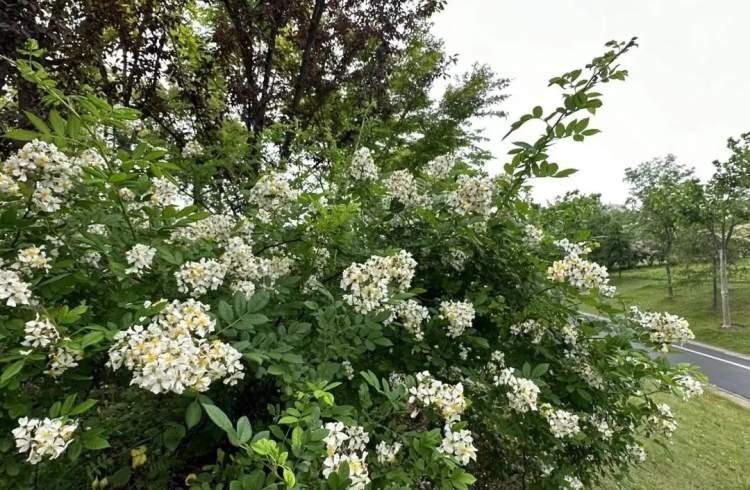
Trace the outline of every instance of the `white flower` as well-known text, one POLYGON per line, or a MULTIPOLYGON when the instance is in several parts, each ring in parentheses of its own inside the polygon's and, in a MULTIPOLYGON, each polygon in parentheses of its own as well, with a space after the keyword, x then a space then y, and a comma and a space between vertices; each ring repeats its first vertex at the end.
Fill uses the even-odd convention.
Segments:
POLYGON ((55 459, 59 457, 73 440, 73 434, 78 426, 77 420, 67 422, 60 418, 30 419, 22 416, 18 421, 19 426, 12 431, 19 454, 28 453, 27 463, 36 464, 45 459, 55 459))
POLYGON ((429 162, 425 167, 425 174, 436 179, 444 179, 450 175, 456 163, 455 158, 448 155, 441 155, 429 162))
POLYGON ((584 488, 583 484, 580 479, 571 475, 567 475, 563 478, 567 485, 567 488, 571 490, 581 490, 584 488))
POLYGON ((229 239, 233 230, 238 223, 233 216, 226 214, 213 214, 201 220, 191 223, 187 226, 179 228, 173 231, 170 237, 170 241, 185 244, 190 244, 200 240, 223 242, 229 239))
POLYGON ((694 334, 690 329, 687 321, 681 317, 667 313, 651 312, 645 312, 640 310, 636 307, 631 307, 631 315, 634 321, 640 325, 649 335, 650 341, 660 346, 663 351, 667 351, 670 345, 674 343, 681 344, 695 338, 694 334))
POLYGON ((55 378, 59 377, 67 371, 67 370, 78 366, 78 362, 82 359, 81 353, 72 349, 65 345, 59 345, 49 354, 50 364, 45 373, 55 378))
POLYGON ((182 150, 182 158, 194 158, 199 156, 203 153, 204 149, 202 145, 198 141, 192 140, 186 144, 182 150))
POLYGON ((385 183, 387 195, 386 201, 386 205, 390 205, 391 200, 395 199, 407 207, 417 207, 426 205, 426 198, 420 194, 415 177, 407 170, 397 170, 390 174, 385 183))
POLYGON ((98 224, 92 224, 87 227, 87 233, 97 235, 108 236, 109 235, 109 231, 106 225, 97 223, 98 224))
POLYGON ((354 154, 351 165, 350 173, 355 180, 360 181, 375 180, 378 176, 378 169, 373 160, 369 149, 365 147, 360 147, 354 154))
POLYGON ((510 326, 510 330, 513 335, 527 335, 531 337, 531 341, 534 345, 540 343, 545 333, 545 327, 538 321, 533 319, 529 319, 519 323, 510 326))
POLYGON ((682 399, 686 401, 695 396, 699 396, 703 394, 703 384, 691 376, 689 375, 678 376, 675 380, 676 384, 680 387, 682 394, 682 399))
POLYGON ((670 406, 664 403, 657 404, 658 413, 650 416, 648 420, 652 428, 666 436, 671 437, 675 430, 677 429, 678 425, 675 419, 670 406))
POLYGON ((445 263, 457 271, 463 271, 465 267, 466 262, 468 258, 468 254, 460 249, 453 248, 448 251, 448 254, 441 257, 441 262, 445 263))
POLYGON ((198 262, 185 262, 175 274, 179 291, 183 293, 188 293, 195 297, 203 295, 210 291, 217 290, 223 283, 227 269, 226 265, 215 260, 211 259, 202 258, 198 262))
POLYGON ((631 460, 637 463, 642 463, 646 461, 647 457, 646 452, 643 447, 637 444, 628 444, 626 448, 627 453, 631 460))
POLYGON ((126 254, 126 259, 130 267, 125 270, 125 274, 133 274, 140 278, 145 272, 150 270, 153 259, 156 253, 156 249, 150 246, 143 244, 135 244, 126 254))
POLYGON ((350 361, 346 360, 344 360, 341 364, 347 378, 347 379, 351 380, 353 379, 355 374, 354 369, 350 361))
POLYGON ((510 388, 506 395, 509 401, 511 409, 519 413, 524 413, 537 410, 537 401, 540 390, 538 386, 532 381, 524 378, 520 378, 515 376, 512 368, 506 368, 501 370, 499 374, 494 377, 493 381, 496 386, 506 386, 510 388))
POLYGON ((462 335, 466 329, 471 327, 475 315, 475 311, 471 302, 467 301, 442 301, 440 304, 440 318, 447 320, 448 324, 447 337, 456 338, 462 335))
POLYGON ((92 250, 88 250, 82 254, 80 258, 81 262, 91 267, 99 268, 102 257, 100 253, 96 251, 92 250))
POLYGON ((116 334, 109 355, 107 365, 116 370, 123 365, 133 373, 131 383, 155 393, 172 392, 179 394, 188 388, 197 391, 206 391, 214 380, 223 379, 224 384, 233 385, 244 376, 244 368, 241 362, 242 354, 231 346, 219 340, 208 341, 206 336, 215 329, 215 322, 208 314, 209 306, 192 299, 184 302, 176 301, 166 305, 147 327, 136 325, 116 334))
POLYGON ((282 173, 270 173, 260 177, 251 190, 248 201, 267 211, 280 210, 295 202, 299 196, 300 192, 292 188, 282 173))
POLYGON ((394 308, 394 312, 406 330, 419 341, 423 341, 424 333, 421 326, 422 323, 429 318, 429 312, 427 308, 421 305, 416 301, 411 299, 398 304, 394 308))
POLYGON ((32 246, 19 250, 16 261, 15 268, 25 271, 39 270, 48 271, 51 269, 50 259, 47 256, 44 250, 45 246, 41 245, 42 246, 32 246))
POLYGON ((376 447, 377 459, 380 464, 392 464, 396 462, 397 455, 401 449, 402 445, 399 441, 392 444, 389 444, 382 440, 376 447))
POLYGON ((344 295, 344 300, 358 312, 364 314, 381 309, 390 299, 390 291, 392 287, 400 292, 405 292, 410 286, 415 273, 416 263, 409 252, 401 250, 398 254, 386 257, 372 256, 364 263, 353 263, 342 273, 341 288, 352 292, 344 295))
POLYGON ((253 297, 256 289, 255 285, 252 281, 246 280, 239 280, 234 282, 230 286, 231 290, 236 293, 240 293, 247 298, 253 297))
POLYGON ((0 269, 0 302, 5 301, 6 305, 10 307, 15 307, 19 305, 30 305, 31 293, 29 284, 21 280, 17 272, 5 269, 0 269))
POLYGON ((584 292, 597 288, 601 294, 608 297, 614 295, 615 288, 609 284, 609 276, 605 267, 582 258, 592 250, 583 243, 574 244, 564 239, 554 243, 568 254, 564 259, 556 261, 547 269, 547 278, 555 282, 567 282, 572 286, 584 292))
POLYGON ((461 430, 454 433, 448 425, 444 430, 444 436, 438 451, 444 454, 454 457, 461 465, 466 466, 471 460, 476 461, 477 454, 476 449, 473 443, 473 438, 469 430, 461 430))
MULTIPOLYGON (((424 407, 434 407, 440 412, 446 422, 452 422, 459 421, 467 405, 464 396, 463 384, 459 383, 455 385, 448 384, 436 379, 427 371, 424 371, 416 374, 417 385, 409 388, 410 397, 408 401, 409 404, 424 407)), ((414 417, 419 413, 416 407, 411 416, 414 417)))
POLYGON ((337 471, 341 464, 347 464, 349 467, 350 490, 365 490, 370 481, 367 465, 365 461, 368 452, 363 452, 361 456, 356 454, 335 454, 327 457, 324 461, 322 475, 327 478, 333 473, 337 471))
POLYGON ((524 227, 524 232, 526 239, 527 244, 531 246, 535 246, 539 244, 542 240, 544 236, 543 230, 539 228, 532 224, 526 224, 524 227))
POLYGON ((555 438, 563 438, 570 437, 580 432, 579 421, 578 416, 562 409, 554 409, 550 404, 544 404, 539 408, 542 414, 548 422, 551 431, 555 438))
POLYGON ((24 339, 21 343, 21 345, 35 349, 43 348, 47 348, 57 343, 60 338, 59 332, 55 326, 50 320, 46 318, 41 319, 38 313, 35 320, 26 321, 24 329, 25 335, 24 339))
POLYGON ((458 189, 448 195, 448 204, 458 215, 469 215, 474 214, 482 216, 489 216, 494 210, 492 203, 494 192, 492 181, 488 179, 480 177, 469 177, 463 174, 459 179, 459 185, 458 189))
POLYGON ((152 180, 152 191, 150 199, 151 204, 155 207, 166 207, 178 204, 178 198, 179 188, 169 179, 162 177, 157 177, 152 180))

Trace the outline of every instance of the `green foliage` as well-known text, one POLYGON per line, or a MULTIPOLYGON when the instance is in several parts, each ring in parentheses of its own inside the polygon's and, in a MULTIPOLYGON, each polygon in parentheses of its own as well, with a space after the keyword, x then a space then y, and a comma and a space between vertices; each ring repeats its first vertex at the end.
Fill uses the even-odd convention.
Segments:
MULTIPOLYGON (((517 143, 506 176, 490 179, 467 147, 463 123, 483 107, 496 85, 482 67, 446 93, 442 106, 454 119, 413 143, 388 117, 362 128, 361 142, 326 153, 310 145, 310 160, 326 159, 321 169, 287 162, 287 174, 267 172, 259 177, 232 165, 222 167, 225 147, 217 145, 191 155, 164 149, 128 130, 139 114, 94 96, 64 94, 35 59, 16 62, 24 78, 42 90, 50 110, 47 118, 28 117, 35 130, 7 136, 35 140, 3 164, 0 253, 3 260, 0 314, 3 487, 105 488, 108 484, 139 488, 365 488, 497 488, 509 485, 555 489, 581 481, 589 485, 633 465, 632 445, 640 437, 658 437, 658 429, 669 420, 655 403, 654 392, 680 392, 679 377, 691 371, 685 366, 674 368, 639 345, 654 346, 649 333, 629 320, 594 289, 555 279, 548 269, 560 256, 527 236, 528 205, 520 194, 527 177, 564 175, 546 156, 549 146, 561 138, 583 139, 593 134, 579 111, 594 113, 601 104, 596 85, 625 77, 616 60, 635 43, 610 43, 612 50, 588 65, 588 79, 578 70, 552 80, 563 88, 565 105, 550 112, 534 108, 530 116, 545 122, 540 139, 517 143), (70 429, 53 453, 25 461, 49 441, 26 447, 18 434, 27 416, 34 424, 49 416, 70 429), (423 144, 444 133, 453 135, 441 159, 405 160, 423 144), (202 185, 215 172, 227 172, 222 186, 202 185), (608 321, 579 314, 582 304, 599 311, 608 321), (533 336, 516 328, 528 319, 539 329, 533 336), (561 433, 558 419, 568 420, 570 433, 561 433), (382 145, 376 145, 376 127, 385 132, 382 145), (599 419, 606 420, 613 433, 606 437, 599 419)), ((229 124, 223 126, 226 143, 244 140, 229 124)), ((189 35, 180 35, 189 58, 198 57, 189 35)))

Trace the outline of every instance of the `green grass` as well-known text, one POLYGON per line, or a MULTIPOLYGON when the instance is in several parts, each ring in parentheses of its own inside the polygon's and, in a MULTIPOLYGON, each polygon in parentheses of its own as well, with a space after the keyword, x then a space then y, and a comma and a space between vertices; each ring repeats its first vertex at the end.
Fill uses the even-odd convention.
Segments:
POLYGON ((750 489, 750 410, 707 389, 704 395, 687 402, 665 399, 673 408, 679 427, 669 445, 669 453, 662 447, 650 442, 644 444, 648 459, 631 473, 632 481, 614 482, 600 487, 607 490, 621 489, 626 490, 750 489))
POLYGON ((621 300, 627 305, 636 305, 648 310, 665 311, 682 316, 688 320, 698 341, 746 354, 750 354, 750 282, 740 281, 730 282, 730 298, 733 329, 720 329, 721 313, 712 309, 712 283, 701 270, 676 269, 675 275, 673 299, 668 297, 665 275, 663 267, 650 267, 625 271, 620 275, 613 273, 612 283, 618 287, 617 299, 621 300))

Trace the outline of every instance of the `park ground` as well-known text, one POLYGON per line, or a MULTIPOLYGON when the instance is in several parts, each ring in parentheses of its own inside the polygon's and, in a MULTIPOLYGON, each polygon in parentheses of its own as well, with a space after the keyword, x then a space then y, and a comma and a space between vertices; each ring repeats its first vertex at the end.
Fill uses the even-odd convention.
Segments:
POLYGON ((674 313, 687 319, 696 337, 697 341, 743 354, 750 355, 750 264, 743 263, 733 268, 730 283, 730 298, 733 328, 729 329, 721 329, 721 310, 712 308, 712 283, 708 267, 701 265, 694 265, 690 267, 674 267, 674 296, 670 298, 667 291, 666 274, 663 267, 639 268, 612 274, 612 281, 618 290, 617 301, 622 301, 626 306, 637 305, 644 309, 674 313))
POLYGON ((604 486, 603 490, 667 490, 750 489, 750 410, 743 404, 711 389, 702 396, 686 402, 669 397, 665 399, 674 409, 679 426, 667 448, 647 441, 643 444, 647 452, 647 460, 632 472, 630 481, 614 482, 604 486))
MULTIPOLYGON (((632 472, 632 480, 607 484, 605 490, 750 489, 750 406, 710 389, 701 397, 685 402, 674 399, 665 399, 673 408, 680 426, 667 449, 647 441, 644 445, 648 453, 648 460, 632 472)), ((618 287, 617 301, 625 306, 636 305, 648 310, 669 312, 686 317, 698 341, 750 356, 750 276, 748 264, 741 264, 733 270, 730 292, 734 328, 721 330, 721 311, 712 307, 712 284, 709 267, 702 265, 674 268, 674 296, 670 298, 667 291, 666 274, 663 267, 644 267, 613 274, 612 283, 618 287)))

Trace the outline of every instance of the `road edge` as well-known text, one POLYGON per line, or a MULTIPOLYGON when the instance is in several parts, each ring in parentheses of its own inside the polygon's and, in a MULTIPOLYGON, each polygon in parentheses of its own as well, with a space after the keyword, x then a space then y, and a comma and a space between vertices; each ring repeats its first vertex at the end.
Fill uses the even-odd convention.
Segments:
POLYGON ((688 345, 692 344, 702 348, 709 349, 742 359, 750 362, 750 355, 738 353, 730 350, 701 342, 693 340, 684 343, 688 345))

